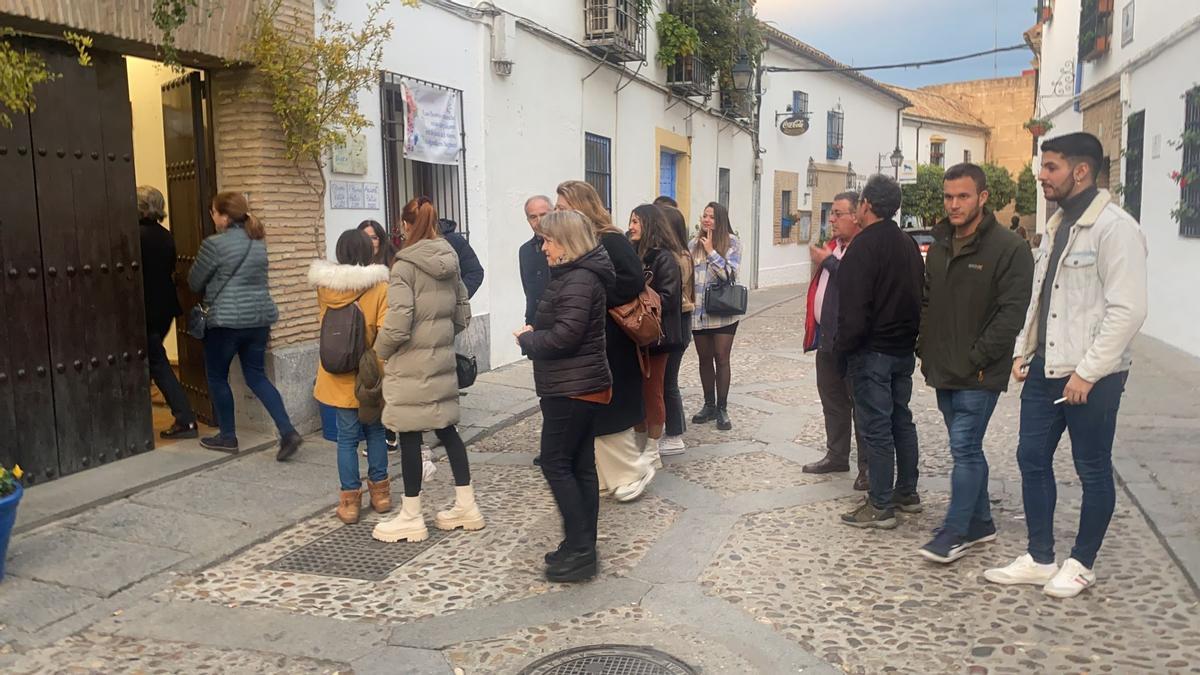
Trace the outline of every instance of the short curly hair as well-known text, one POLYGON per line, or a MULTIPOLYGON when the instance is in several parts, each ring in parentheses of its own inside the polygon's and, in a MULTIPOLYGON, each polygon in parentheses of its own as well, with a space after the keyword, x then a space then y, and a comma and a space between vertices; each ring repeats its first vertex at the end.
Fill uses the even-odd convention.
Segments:
POLYGON ((891 219, 898 211, 901 204, 901 189, 899 183, 892 177, 882 174, 875 174, 869 178, 861 194, 862 201, 869 203, 871 212, 882 219, 891 219))

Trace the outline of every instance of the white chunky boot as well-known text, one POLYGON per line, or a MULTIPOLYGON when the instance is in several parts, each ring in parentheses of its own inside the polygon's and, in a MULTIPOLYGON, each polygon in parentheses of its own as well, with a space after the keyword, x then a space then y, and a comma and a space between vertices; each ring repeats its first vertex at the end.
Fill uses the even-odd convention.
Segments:
POLYGON ((403 541, 418 542, 428 539, 428 531, 422 515, 420 496, 413 497, 403 496, 400 513, 395 518, 377 523, 372 532, 373 539, 391 543, 403 541))
POLYGON ((659 448, 659 439, 647 437, 645 443, 642 453, 643 458, 656 469, 663 469, 663 464, 659 448))
POLYGON ((483 530, 485 523, 484 518, 476 503, 472 485, 455 486, 455 503, 449 510, 437 512, 435 520, 435 524, 438 529, 445 530, 452 530, 459 527, 469 531, 483 530))

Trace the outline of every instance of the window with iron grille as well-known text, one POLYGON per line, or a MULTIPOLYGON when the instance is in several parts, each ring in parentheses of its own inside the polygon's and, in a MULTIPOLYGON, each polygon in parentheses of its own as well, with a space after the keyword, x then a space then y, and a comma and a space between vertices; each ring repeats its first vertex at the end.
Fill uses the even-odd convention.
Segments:
POLYGON ((1182 140, 1183 156, 1181 175, 1186 177, 1186 183, 1181 182, 1180 225, 1180 235, 1187 237, 1200 237, 1200 87, 1195 87, 1186 94, 1185 121, 1182 140))
POLYGON ((611 209, 611 184, 612 180, 611 161, 611 142, 609 138, 590 133, 585 133, 585 180, 595 188, 601 199, 606 209, 611 209))
POLYGON ((1080 61, 1088 61, 1097 59, 1109 51, 1112 31, 1113 8, 1114 0, 1082 0, 1080 12, 1078 46, 1078 57, 1080 61))
POLYGON ((1136 219, 1140 220, 1141 201, 1142 197, 1144 136, 1145 122, 1145 111, 1140 111, 1128 117, 1125 157, 1125 171, 1123 196, 1125 209, 1136 219))
POLYGON ((401 88, 401 79, 419 82, 427 86, 459 92, 459 124, 462 129, 462 91, 390 72, 384 72, 381 79, 382 134, 384 163, 385 220, 387 229, 395 236, 402 208, 412 199, 424 196, 432 201, 440 217, 454 221, 458 232, 470 239, 470 232, 465 184, 465 131, 463 138, 463 149, 457 165, 434 164, 406 158, 403 153, 404 137, 404 99, 401 88))
POLYGON ((803 117, 807 118, 809 114, 809 100, 808 95, 805 91, 794 90, 792 93, 792 103, 791 110, 793 117, 803 117))
POLYGON ((930 146, 930 164, 939 167, 943 167, 945 162, 945 141, 931 141, 930 146))
POLYGON ((844 132, 844 112, 840 110, 830 110, 827 115, 827 159, 832 160, 837 160, 841 159, 843 154, 844 132))
POLYGON ((729 208, 730 188, 730 184, 731 176, 730 169, 726 168, 719 168, 718 183, 718 202, 727 209, 729 208))
POLYGON ((963 163, 970 163, 972 159, 972 155, 970 149, 964 149, 963 154, 963 163))

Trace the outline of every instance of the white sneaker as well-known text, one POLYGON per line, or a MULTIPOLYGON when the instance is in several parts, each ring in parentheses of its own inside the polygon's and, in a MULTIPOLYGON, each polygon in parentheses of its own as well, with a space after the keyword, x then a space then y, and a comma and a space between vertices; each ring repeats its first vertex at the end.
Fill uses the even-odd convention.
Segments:
POLYGON ((1035 562, 1030 554, 1026 553, 1016 559, 1005 567, 984 570, 984 578, 993 583, 1006 585, 1021 584, 1044 585, 1052 579, 1058 571, 1056 564, 1040 564, 1035 562))
POLYGON ((1077 595, 1096 581, 1096 574, 1074 558, 1068 558, 1057 573, 1043 585, 1043 592, 1047 595, 1058 598, 1069 598, 1077 595))
POLYGON ((629 484, 614 488, 613 495, 618 502, 629 502, 635 500, 642 495, 646 487, 650 484, 656 473, 653 465, 645 464, 646 470, 640 479, 629 484))
POLYGON ((682 436, 664 436, 659 442, 658 448, 661 456, 676 456, 684 453, 687 449, 682 436))

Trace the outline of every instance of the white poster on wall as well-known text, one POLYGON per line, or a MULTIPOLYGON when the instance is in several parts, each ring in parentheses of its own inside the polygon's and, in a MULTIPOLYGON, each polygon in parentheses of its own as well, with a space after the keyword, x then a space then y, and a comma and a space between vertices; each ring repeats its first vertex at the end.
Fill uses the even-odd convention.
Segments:
POLYGON ((404 102, 404 155, 407 159, 439 164, 458 164, 462 145, 462 136, 459 116, 460 108, 458 92, 435 88, 409 80, 402 80, 404 102))

